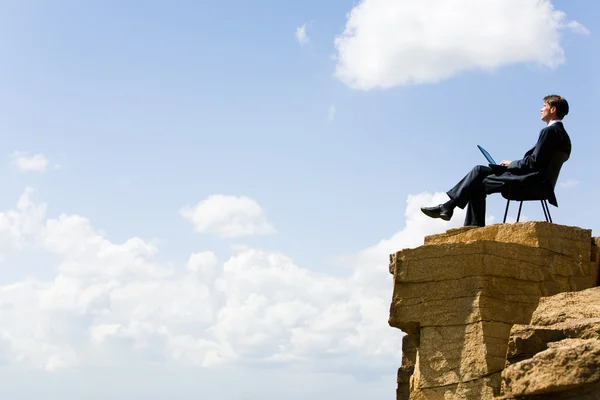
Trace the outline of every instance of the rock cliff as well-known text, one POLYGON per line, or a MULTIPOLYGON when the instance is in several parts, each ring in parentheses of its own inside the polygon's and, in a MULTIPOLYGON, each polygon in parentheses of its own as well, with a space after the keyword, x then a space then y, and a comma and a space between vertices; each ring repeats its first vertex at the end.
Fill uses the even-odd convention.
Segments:
POLYGON ((397 400, 520 399, 531 398, 596 398, 600 392, 600 291, 598 287, 599 239, 591 237, 591 230, 540 222, 527 222, 512 224, 498 224, 481 228, 471 227, 450 230, 445 233, 426 237, 424 245, 414 249, 406 249, 390 255, 390 273, 395 276, 389 324, 404 331, 402 364, 398 371, 397 400))

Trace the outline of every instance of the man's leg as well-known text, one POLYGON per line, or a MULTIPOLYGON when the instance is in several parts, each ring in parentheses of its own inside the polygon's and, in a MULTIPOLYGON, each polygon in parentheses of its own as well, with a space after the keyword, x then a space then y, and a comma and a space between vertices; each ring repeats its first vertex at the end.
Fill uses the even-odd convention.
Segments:
POLYGON ((506 181, 495 175, 491 175, 486 177, 485 177, 480 185, 473 185, 471 192, 471 196, 468 202, 465 219, 464 226, 485 226, 486 200, 486 196, 489 194, 500 192, 502 187, 506 181))
POLYGON ((463 209, 467 205, 473 195, 477 196, 481 196, 482 183, 484 179, 493 173, 491 169, 487 166, 477 165, 469 173, 464 176, 462 180, 457 183, 454 187, 447 192, 448 196, 452 199, 450 205, 455 204, 453 205, 463 209))
POLYGON ((485 226, 486 197, 485 190, 483 184, 476 186, 471 192, 471 195, 468 201, 465 218, 463 226, 478 226, 482 227, 485 226))
MULTIPOLYGON (((484 179, 492 173, 491 168, 479 165, 475 167, 467 174, 451 189, 447 193, 450 198, 449 202, 433 207, 421 207, 422 212, 433 218, 441 218, 448 221, 452 216, 454 208, 457 206, 462 209, 468 204, 473 195, 481 197, 482 183, 484 179)), ((483 192, 483 200, 485 203, 485 192, 483 192)), ((485 207, 484 212, 485 215, 485 207)))

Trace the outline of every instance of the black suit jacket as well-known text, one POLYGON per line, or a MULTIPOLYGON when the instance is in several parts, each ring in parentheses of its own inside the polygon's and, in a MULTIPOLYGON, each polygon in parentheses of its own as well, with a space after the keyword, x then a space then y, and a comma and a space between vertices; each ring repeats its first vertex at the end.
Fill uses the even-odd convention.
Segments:
POLYGON ((549 164, 554 153, 559 152, 565 153, 569 158, 571 151, 571 143, 570 138, 565 129, 563 123, 560 121, 542 129, 539 135, 538 141, 534 147, 527 151, 522 159, 511 162, 506 171, 514 175, 520 176, 520 180, 525 181, 533 178, 543 180, 548 170, 549 164))
POLYGON ((522 198, 528 198, 547 195, 549 203, 557 207, 557 202, 551 182, 547 182, 546 178, 550 170, 551 163, 555 163, 558 155, 561 163, 565 161, 570 157, 571 151, 571 143, 570 138, 565 129, 563 123, 559 121, 542 129, 539 135, 538 140, 535 146, 526 152, 522 159, 511 162, 508 166, 506 172, 498 177, 501 181, 508 183, 524 184, 517 192, 513 192, 516 188, 503 187, 502 191, 505 195, 507 190, 512 190, 511 197, 518 196, 522 198))

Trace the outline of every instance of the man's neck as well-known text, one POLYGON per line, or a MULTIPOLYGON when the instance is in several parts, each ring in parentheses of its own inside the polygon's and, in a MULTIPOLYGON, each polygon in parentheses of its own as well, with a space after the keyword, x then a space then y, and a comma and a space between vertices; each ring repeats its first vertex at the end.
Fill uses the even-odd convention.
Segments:
POLYGON ((552 119, 548 121, 547 126, 553 125, 553 124, 558 122, 562 122, 562 120, 556 119, 552 119))

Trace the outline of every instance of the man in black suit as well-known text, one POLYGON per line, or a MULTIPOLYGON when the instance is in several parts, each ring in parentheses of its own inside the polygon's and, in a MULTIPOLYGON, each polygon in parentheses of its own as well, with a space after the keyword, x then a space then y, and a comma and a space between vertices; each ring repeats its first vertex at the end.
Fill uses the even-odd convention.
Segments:
MULTIPOLYGON (((569 157, 571 152, 571 142, 561 120, 570 112, 568 102, 563 97, 556 95, 550 95, 543 99, 544 103, 541 113, 541 119, 548 124, 541 131, 536 145, 526 153, 522 159, 514 161, 501 161, 501 166, 493 170, 489 167, 480 165, 475 167, 447 193, 450 198, 449 202, 433 207, 421 207, 422 212, 433 218, 441 218, 447 221, 451 219, 455 207, 464 208, 468 204, 464 226, 485 226, 486 195, 501 192, 506 183, 514 183, 518 182, 526 185, 531 190, 535 191, 544 189, 546 175, 552 166, 553 160, 557 153, 564 163, 569 157)), ((556 199, 552 198, 548 201, 556 206, 556 199)))

